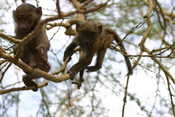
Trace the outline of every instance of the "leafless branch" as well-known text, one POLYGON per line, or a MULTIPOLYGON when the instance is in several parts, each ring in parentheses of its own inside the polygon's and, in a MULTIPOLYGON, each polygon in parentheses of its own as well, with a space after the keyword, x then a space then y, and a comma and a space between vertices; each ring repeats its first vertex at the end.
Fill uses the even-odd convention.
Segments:
MULTIPOLYGON (((20 87, 16 88, 13 88, 0 90, 0 95, 5 94, 12 92, 19 91, 31 90, 34 88, 32 87, 20 87)), ((40 88, 44 87, 48 85, 48 82, 44 82, 39 84, 38 83, 38 88, 40 88)))

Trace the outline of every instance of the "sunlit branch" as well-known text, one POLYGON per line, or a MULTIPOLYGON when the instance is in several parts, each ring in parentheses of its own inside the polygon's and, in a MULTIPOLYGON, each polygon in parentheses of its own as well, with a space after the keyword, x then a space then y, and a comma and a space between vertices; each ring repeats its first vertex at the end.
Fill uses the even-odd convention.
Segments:
POLYGON ((5 59, 19 67, 25 71, 29 72, 27 73, 35 74, 39 76, 43 77, 48 80, 51 81, 56 82, 60 82, 66 80, 67 80, 71 77, 67 74, 66 74, 59 76, 55 76, 51 74, 48 74, 48 73, 41 70, 37 68, 33 68, 29 66, 23 62, 19 60, 17 60, 13 57, 9 55, 8 54, 3 52, 4 51, 0 51, 0 57, 5 59))
MULTIPOLYGON (((19 87, 15 88, 5 89, 2 90, 1 88, 0 93, 0 95, 5 94, 12 92, 19 91, 31 90, 34 88, 32 87, 19 87)), ((43 82, 43 83, 38 84, 38 88, 41 88, 46 86, 49 84, 47 82, 43 82)))

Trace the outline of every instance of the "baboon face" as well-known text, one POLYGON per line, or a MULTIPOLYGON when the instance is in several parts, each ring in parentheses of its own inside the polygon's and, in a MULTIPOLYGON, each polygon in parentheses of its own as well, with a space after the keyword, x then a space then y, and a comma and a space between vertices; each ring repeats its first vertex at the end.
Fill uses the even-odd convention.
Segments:
POLYGON ((20 31, 20 33, 23 33, 25 35, 29 33, 34 29, 36 25, 40 20, 42 15, 42 11, 41 7, 37 8, 34 6, 30 4, 23 4, 19 6, 18 6, 14 12, 13 10, 13 16, 16 27, 16 28, 18 31, 16 32, 20 31))
POLYGON ((101 24, 97 24, 90 21, 84 21, 86 22, 82 22, 78 24, 77 25, 76 29, 78 33, 78 35, 84 37, 85 38, 86 36, 88 40, 96 39, 101 33, 102 31, 102 25, 101 24))

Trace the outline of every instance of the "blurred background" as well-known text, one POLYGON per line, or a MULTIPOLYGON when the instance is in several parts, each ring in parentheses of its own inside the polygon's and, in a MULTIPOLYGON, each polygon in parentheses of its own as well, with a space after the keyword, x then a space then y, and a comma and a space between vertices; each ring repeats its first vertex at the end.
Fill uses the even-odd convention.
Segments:
MULTIPOLYGON (((121 38, 127 51, 133 65, 133 74, 128 79, 127 74, 127 70, 124 59, 121 53, 115 50, 108 49, 102 68, 98 72, 89 73, 85 72, 84 77, 84 81, 80 89, 69 80, 58 83, 49 81, 48 86, 41 88, 36 92, 32 92, 31 90, 10 92, 5 94, 0 94, 0 117, 121 117, 175 117, 175 74, 175 59, 174 61, 175 55, 174 51, 175 45, 175 0, 92 0, 86 7, 87 9, 94 7, 98 4, 107 2, 107 6, 104 8, 87 14, 86 17, 95 21, 98 21, 117 32, 121 38), (127 102, 124 101, 126 98, 127 102)), ((51 46, 51 47, 48 53, 51 69, 50 74, 58 70, 63 63, 63 53, 65 49, 72 40, 74 36, 69 36, 65 34, 65 28, 58 26, 47 30, 51 46)), ((9 62, 0 64, 0 90, 1 90, 24 86, 22 79, 23 71, 18 67, 12 64, 9 68, 9 62)), ((0 32, 5 33, 3 34, 14 36, 14 23, 12 15, 12 11, 16 9, 16 7, 22 3, 21 0, 0 0, 0 32)), ((30 3, 36 6, 41 6, 43 11, 43 19, 57 15, 56 4, 56 0, 26 0, 27 3, 30 3)), ((75 10, 70 0, 60 0, 60 7, 63 12, 70 12, 75 10)), ((10 53, 14 44, 7 41, 0 36, 0 47, 10 53)), ((77 62, 79 56, 76 53, 67 67, 69 68, 77 62)), ((76 16, 74 15, 49 23, 64 22, 76 16)), ((45 79, 41 78, 37 82, 45 81, 45 79)), ((95 57, 92 63, 92 65, 95 61, 95 57)))

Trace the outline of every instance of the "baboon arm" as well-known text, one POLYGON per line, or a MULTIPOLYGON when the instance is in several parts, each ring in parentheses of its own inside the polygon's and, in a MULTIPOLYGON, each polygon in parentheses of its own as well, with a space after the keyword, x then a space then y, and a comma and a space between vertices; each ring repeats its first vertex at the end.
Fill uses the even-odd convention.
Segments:
POLYGON ((94 55, 90 55, 92 54, 87 52, 87 51, 80 51, 80 57, 79 62, 74 65, 70 68, 69 73, 73 74, 74 75, 82 70, 83 70, 91 63, 93 56, 94 55))
POLYGON ((97 54, 97 57, 95 66, 88 66, 87 68, 87 72, 92 72, 96 71, 100 69, 102 65, 106 51, 106 49, 102 49, 104 50, 100 50, 97 54))
POLYGON ((23 81, 26 86, 28 87, 32 87, 34 88, 31 90, 36 91, 38 90, 37 84, 33 81, 32 80, 33 76, 32 78, 32 75, 24 75, 23 77, 23 81))
POLYGON ((69 58, 70 59, 74 52, 74 50, 78 45, 74 40, 66 49, 64 53, 63 61, 67 61, 65 60, 69 58))

